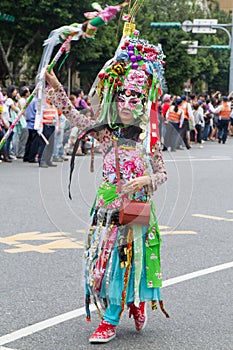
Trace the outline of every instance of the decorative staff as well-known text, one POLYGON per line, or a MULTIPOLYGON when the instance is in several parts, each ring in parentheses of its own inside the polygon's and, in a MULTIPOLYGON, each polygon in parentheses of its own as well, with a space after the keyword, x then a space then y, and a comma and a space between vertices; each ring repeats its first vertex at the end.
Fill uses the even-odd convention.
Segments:
MULTIPOLYGON (((14 128, 24 113, 26 109, 31 102, 38 91, 42 85, 42 79, 40 79, 37 84, 35 88, 30 95, 27 100, 25 105, 23 107, 18 114, 16 118, 10 126, 0 142, 0 148, 1 150, 14 128)), ((49 73, 55 65, 58 60, 61 56, 65 49, 68 43, 72 40, 72 36, 76 34, 77 33, 73 32, 68 37, 62 45, 55 56, 48 68, 47 69, 49 73)), ((46 143, 48 142, 42 133, 40 133, 40 134, 46 143)))
MULTIPOLYGON (((47 69, 48 73, 52 70, 63 53, 69 51, 69 44, 71 40, 79 40, 80 37, 91 39, 95 34, 98 27, 109 22, 120 10, 122 8, 128 5, 129 1, 128 0, 117 6, 107 6, 104 10, 96 3, 91 4, 97 11, 83 14, 90 20, 81 24, 73 24, 69 26, 64 26, 51 32, 49 38, 45 42, 45 48, 39 68, 38 81, 35 88, 27 100, 25 106, 21 109, 16 118, 9 128, 0 142, 0 151, 16 125, 19 121, 26 109, 33 99, 36 94, 39 94, 39 99, 41 99, 41 93, 44 83, 44 75, 54 47, 60 40, 64 41, 60 48, 47 69)), ((40 122, 42 111, 41 105, 38 105, 38 111, 37 116, 39 116, 36 122, 38 124, 35 128, 47 144, 48 142, 40 130, 40 122)))

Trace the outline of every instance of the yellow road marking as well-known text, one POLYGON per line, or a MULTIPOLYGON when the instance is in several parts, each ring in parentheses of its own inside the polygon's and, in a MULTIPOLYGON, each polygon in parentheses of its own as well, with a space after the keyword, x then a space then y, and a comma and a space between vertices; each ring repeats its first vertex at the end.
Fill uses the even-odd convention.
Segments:
POLYGON ((220 221, 225 221, 232 222, 233 220, 233 219, 229 219, 227 218, 214 216, 199 214, 192 214, 192 216, 197 217, 208 219, 210 219, 220 221))
POLYGON ((233 210, 227 210, 228 213, 233 213, 233 210))
POLYGON ((46 240, 50 240, 57 239, 55 240, 61 239, 65 236, 63 235, 68 235, 69 233, 54 232, 48 233, 43 234, 37 231, 33 232, 21 233, 18 234, 3 238, 0 237, 0 242, 10 244, 10 242, 21 241, 33 241, 40 240, 38 241, 46 240))
POLYGON ((69 239, 65 239, 61 240, 55 241, 49 243, 37 246, 29 244, 17 244, 16 248, 6 249, 5 252, 11 253, 30 252, 35 251, 33 252, 46 253, 51 253, 55 252, 59 249, 81 249, 85 248, 83 242, 74 242, 69 239))
POLYGON ((14 247, 10 248, 3 251, 10 253, 29 252, 33 252, 31 251, 42 253, 52 253, 60 249, 84 249, 84 242, 78 241, 75 238, 67 237, 70 233, 65 232, 61 232, 41 233, 37 231, 33 232, 21 233, 11 236, 5 237, 0 237, 0 242, 14 247), (25 243, 20 243, 23 241, 52 241, 44 244, 38 244, 40 245, 25 243))
MULTIPOLYGON (((71 233, 65 232, 59 232, 41 233, 37 231, 21 233, 6 237, 0 237, 0 242, 11 247, 3 251, 10 253, 34 252, 41 253, 53 253, 58 250, 65 249, 84 249, 85 245, 84 241, 77 241, 74 237, 70 237, 71 233), (51 241, 46 243, 40 244, 43 241, 51 241)), ((164 226, 160 225, 161 235, 166 235, 173 234, 171 235, 184 234, 198 234, 194 231, 183 230, 185 231, 172 230, 169 226, 164 226)), ((83 234, 87 232, 84 228, 76 231, 83 234)))

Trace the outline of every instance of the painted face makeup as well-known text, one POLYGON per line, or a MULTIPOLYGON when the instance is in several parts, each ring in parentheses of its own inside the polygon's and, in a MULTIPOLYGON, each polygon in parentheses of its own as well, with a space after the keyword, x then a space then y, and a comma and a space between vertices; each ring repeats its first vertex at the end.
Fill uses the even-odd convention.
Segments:
POLYGON ((121 93, 119 94, 117 98, 117 107, 119 112, 128 111, 132 112, 135 118, 142 114, 142 110, 143 110, 141 98, 139 97, 140 95, 136 92, 128 89, 121 93))

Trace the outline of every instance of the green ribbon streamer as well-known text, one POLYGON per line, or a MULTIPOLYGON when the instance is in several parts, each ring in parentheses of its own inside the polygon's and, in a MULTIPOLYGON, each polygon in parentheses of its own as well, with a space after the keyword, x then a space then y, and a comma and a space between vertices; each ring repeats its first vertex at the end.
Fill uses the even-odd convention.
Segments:
POLYGON ((158 288, 162 287, 161 269, 160 258, 160 249, 161 239, 160 232, 155 212, 155 207, 153 202, 151 200, 151 211, 150 222, 148 231, 147 236, 148 234, 146 245, 146 258, 147 288, 158 288))
POLYGON ((106 182, 102 183, 98 189, 96 197, 91 209, 90 214, 91 215, 92 215, 96 206, 96 202, 101 199, 103 199, 104 203, 104 207, 105 207, 110 204, 116 199, 114 198, 119 198, 119 194, 116 193, 117 188, 116 185, 106 182))
POLYGON ((140 302, 139 294, 140 292, 140 283, 142 271, 142 259, 143 255, 142 253, 143 249, 142 244, 142 226, 137 225, 133 225, 132 227, 133 231, 134 251, 134 265, 135 269, 134 288, 134 293, 135 297, 134 301, 136 306, 138 307, 140 302))
POLYGON ((65 62, 68 57, 70 52, 67 52, 64 58, 59 66, 58 70, 59 72, 61 68, 65 62))

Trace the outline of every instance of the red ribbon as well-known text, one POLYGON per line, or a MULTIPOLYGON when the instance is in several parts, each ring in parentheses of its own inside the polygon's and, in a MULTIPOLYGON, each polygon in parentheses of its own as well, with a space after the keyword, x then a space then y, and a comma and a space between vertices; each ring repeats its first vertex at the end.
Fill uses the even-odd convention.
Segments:
POLYGON ((153 156, 154 153, 154 147, 158 140, 159 140, 159 136, 158 119, 158 99, 156 99, 156 102, 152 102, 150 113, 150 151, 153 156))

